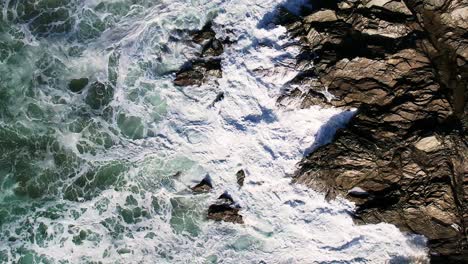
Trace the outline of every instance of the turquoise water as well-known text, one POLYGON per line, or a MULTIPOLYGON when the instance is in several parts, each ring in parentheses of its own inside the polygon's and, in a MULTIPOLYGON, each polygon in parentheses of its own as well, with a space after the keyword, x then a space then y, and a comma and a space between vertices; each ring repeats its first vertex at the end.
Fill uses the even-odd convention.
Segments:
POLYGON ((272 263, 294 263, 338 261, 355 262, 391 259, 398 256, 411 257, 426 254, 424 245, 401 233, 392 225, 355 226, 347 213, 353 206, 346 201, 326 202, 321 195, 290 184, 286 176, 314 142, 314 136, 331 117, 340 113, 337 109, 312 109, 304 110, 280 109, 275 104, 278 93, 295 72, 282 64, 291 62, 298 48, 284 48, 288 42, 284 28, 265 29, 258 27, 259 20, 283 1, 264 1, 50 0, 2 0, 1 4, 0 42, 0 263, 238 263, 257 263, 262 260, 272 263), (209 20, 214 20, 216 34, 236 40, 223 56, 223 77, 200 87, 178 88, 173 86, 174 72, 189 59, 195 57, 201 48, 190 42, 189 30, 199 29, 209 20), (225 190, 229 191, 243 208, 246 225, 211 222, 205 219, 206 208, 225 190), (214 180, 216 191, 205 195, 193 195, 188 189, 208 173, 214 180), (248 171, 247 186, 240 191, 235 182, 235 172, 242 168, 248 171), (221 90, 227 98, 213 109, 208 107, 221 90), (291 199, 302 199, 305 207, 290 206, 291 199), (349 247, 333 248, 348 241, 358 241, 349 247))

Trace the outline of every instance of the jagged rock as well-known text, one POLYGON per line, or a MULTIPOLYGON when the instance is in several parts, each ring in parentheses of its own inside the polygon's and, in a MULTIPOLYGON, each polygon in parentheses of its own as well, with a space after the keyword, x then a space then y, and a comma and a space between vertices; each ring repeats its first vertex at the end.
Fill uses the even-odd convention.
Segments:
POLYGON ((69 84, 69 90, 75 93, 79 93, 87 86, 89 82, 88 78, 81 78, 79 79, 72 79, 69 84))
POLYGON ((243 217, 239 213, 240 207, 236 205, 231 195, 226 192, 224 192, 218 199, 216 203, 211 205, 208 209, 207 217, 212 220, 229 222, 243 224, 243 217))
POLYGON ((208 212, 208 219, 219 221, 231 222, 234 223, 243 224, 243 217, 239 214, 240 208, 237 208, 227 204, 214 204, 209 207, 208 212))
POLYGON ((192 39, 195 43, 199 44, 204 45, 208 43, 216 37, 216 33, 213 31, 211 22, 209 22, 205 24, 201 30, 193 32, 192 35, 192 39))
POLYGON ((175 85, 180 86, 200 85, 211 77, 219 78, 222 77, 221 64, 221 59, 213 59, 211 60, 197 60, 190 62, 181 69, 176 75, 174 82, 175 85))
POLYGON ((210 175, 206 175, 204 179, 199 183, 191 188, 193 192, 198 193, 205 193, 211 191, 213 188, 212 182, 210 177, 208 176, 210 175))
POLYGON ((388 222, 396 225, 403 230, 425 235, 428 239, 433 261, 449 259, 455 262, 468 259, 467 247, 468 155, 466 87, 468 83, 466 21, 456 21, 466 16, 463 10, 468 10, 468 2, 459 0, 414 0, 353 0, 323 7, 318 0, 317 9, 299 21, 291 21, 291 34, 301 40, 303 51, 298 58, 298 68, 302 71, 290 84, 294 88, 278 99, 278 104, 285 104, 293 98, 301 100, 301 108, 319 104, 325 107, 358 108, 357 113, 345 129, 338 131, 332 143, 319 148, 303 160, 293 180, 327 193, 327 199, 340 194, 357 203, 357 221, 368 223, 388 222))
POLYGON ((198 86, 212 78, 222 78, 221 59, 217 58, 219 56, 225 51, 221 40, 217 39, 215 33, 212 29, 212 25, 209 21, 200 31, 196 31, 192 33, 192 41, 197 44, 201 45, 201 53, 199 54, 199 58, 191 60, 181 67, 181 69, 176 73, 176 77, 173 83, 178 86, 185 86, 198 85, 198 86))
POLYGON ((240 187, 242 187, 244 184, 245 177, 246 175, 244 170, 239 170, 236 174, 237 182, 240 187))

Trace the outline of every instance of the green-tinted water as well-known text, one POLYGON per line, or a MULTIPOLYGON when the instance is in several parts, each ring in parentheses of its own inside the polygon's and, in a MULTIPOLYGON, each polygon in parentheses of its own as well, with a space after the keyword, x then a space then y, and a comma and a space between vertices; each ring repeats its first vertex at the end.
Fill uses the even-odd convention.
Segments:
MULTIPOLYGON (((1 1, 0 40, 0 240, 3 246, 0 252, 0 262, 39 263, 51 263, 55 261, 40 253, 34 247, 47 248, 53 245, 65 247, 69 245, 98 245, 103 242, 103 234, 110 234, 114 240, 133 235, 128 226, 138 223, 168 209, 164 202, 152 196, 150 204, 141 204, 141 200, 147 200, 145 189, 172 185, 168 177, 184 167, 177 162, 170 168, 157 167, 163 163, 160 157, 146 157, 142 163, 153 164, 146 167, 129 161, 123 152, 114 156, 106 154, 109 149, 120 149, 134 140, 155 136, 158 122, 164 118, 167 106, 154 83, 141 81, 148 74, 152 74, 152 67, 168 67, 142 58, 121 67, 118 41, 103 48, 103 33, 145 17, 160 2, 149 0, 114 1, 25 0, 1 1), (91 203, 95 212, 102 215, 101 228, 108 232, 95 232, 76 223, 88 211, 86 202, 95 199, 104 191, 127 193, 124 203, 110 203, 109 198, 98 199, 91 203), (152 173, 150 181, 134 169, 137 165, 152 173), (133 168, 135 178, 129 179, 130 172, 133 168)), ((188 230, 198 230, 195 223, 186 224, 177 222, 179 218, 173 217, 174 226, 189 225, 188 230)), ((157 53, 160 39, 145 43, 157 53)), ((105 252, 115 251, 119 254, 129 253, 125 249, 112 247, 105 252)), ((181 201, 174 209, 176 215, 184 205, 181 201)), ((167 205, 178 202, 170 200, 167 205)))

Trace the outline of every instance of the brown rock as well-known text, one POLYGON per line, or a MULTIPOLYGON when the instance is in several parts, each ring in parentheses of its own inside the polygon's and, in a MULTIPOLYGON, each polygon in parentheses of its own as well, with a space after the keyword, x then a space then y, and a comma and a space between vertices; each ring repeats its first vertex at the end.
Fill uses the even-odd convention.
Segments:
POLYGON ((352 1, 342 1, 337 5, 318 10, 303 18, 304 29, 291 32, 302 40, 303 52, 297 59, 302 71, 291 83, 296 88, 280 97, 277 103, 286 104, 294 98, 302 101, 301 108, 317 105, 359 109, 347 128, 337 132, 333 142, 319 148, 303 160, 293 180, 327 194, 327 199, 342 194, 359 205, 356 213, 362 223, 390 222, 404 230, 425 235, 429 240, 433 261, 444 259, 458 262, 468 259, 467 223, 468 171, 468 148, 466 106, 468 76, 467 59, 466 21, 458 21, 454 18, 464 18, 468 2, 459 0, 414 0, 356 0, 352 1))
POLYGON ((198 86, 213 78, 222 78, 221 59, 215 57, 222 55, 224 49, 222 41, 216 38, 216 35, 212 28, 211 22, 209 22, 199 31, 192 32, 192 41, 201 46, 201 51, 198 58, 191 60, 181 67, 181 69, 176 73, 176 77, 173 83, 177 86, 191 86, 195 85, 198 86))
POLYGON ((200 85, 206 81, 211 78, 218 78, 222 77, 221 64, 221 60, 217 59, 210 60, 198 60, 192 61, 188 63, 177 73, 174 81, 174 85, 181 86, 200 85))
POLYGON ((243 224, 243 217, 239 213, 240 207, 236 205, 232 197, 225 191, 218 199, 216 203, 211 205, 208 209, 207 217, 212 220, 230 222, 234 223, 243 224))
POLYGON ((243 224, 243 217, 239 214, 240 208, 236 208, 230 205, 226 204, 214 204, 209 207, 208 212, 208 219, 219 221, 231 222, 234 223, 243 224))

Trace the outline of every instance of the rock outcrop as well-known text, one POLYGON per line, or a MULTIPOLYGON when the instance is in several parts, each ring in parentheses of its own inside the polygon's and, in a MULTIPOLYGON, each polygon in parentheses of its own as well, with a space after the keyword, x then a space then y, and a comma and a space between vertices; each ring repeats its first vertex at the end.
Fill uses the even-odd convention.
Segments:
POLYGON ((286 104, 293 98, 300 101, 303 108, 315 105, 340 107, 344 109, 357 108, 357 112, 346 128, 338 131, 332 143, 319 148, 303 160, 293 180, 327 193, 327 198, 342 195, 357 203, 357 221, 367 223, 390 222, 403 230, 425 235, 431 250, 431 258, 434 263, 442 260, 457 263, 468 259, 467 229, 468 225, 468 144, 467 129, 468 37, 468 2, 461 0, 349 0, 345 1, 311 1, 314 8, 302 17, 284 13, 278 21, 286 26, 292 36, 298 39, 303 51, 296 66, 302 71, 291 83, 288 93, 278 99, 278 104, 286 104))
POLYGON ((199 31, 192 32, 192 41, 197 45, 199 45, 201 50, 198 58, 189 61, 184 65, 181 68, 176 74, 176 78, 174 80, 174 84, 178 86, 190 86, 194 85, 198 86, 206 82, 210 79, 222 77, 221 60, 219 56, 223 53, 224 49, 221 40, 217 39, 215 33, 211 27, 211 23, 208 23, 199 31))

